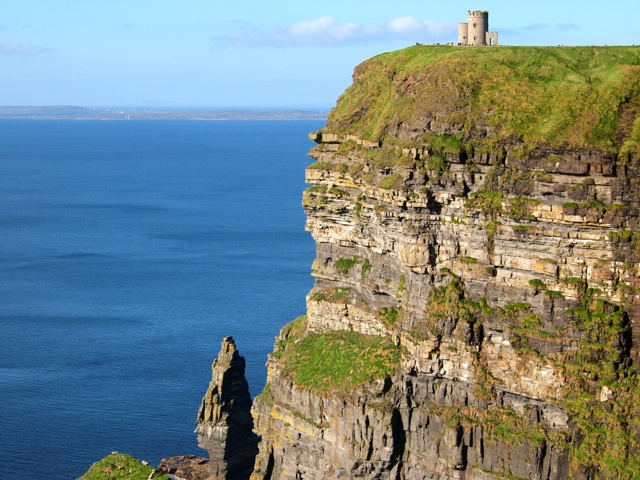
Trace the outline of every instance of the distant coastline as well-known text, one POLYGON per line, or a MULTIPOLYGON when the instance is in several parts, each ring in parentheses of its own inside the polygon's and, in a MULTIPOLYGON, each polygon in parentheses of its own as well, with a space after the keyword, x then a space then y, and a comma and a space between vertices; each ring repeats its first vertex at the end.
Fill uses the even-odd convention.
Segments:
POLYGON ((323 120, 327 118, 328 112, 321 110, 297 110, 293 109, 273 110, 264 109, 254 110, 211 109, 149 108, 92 108, 72 106, 0 106, 0 119, 68 120, 206 120, 210 121, 239 120, 323 120))

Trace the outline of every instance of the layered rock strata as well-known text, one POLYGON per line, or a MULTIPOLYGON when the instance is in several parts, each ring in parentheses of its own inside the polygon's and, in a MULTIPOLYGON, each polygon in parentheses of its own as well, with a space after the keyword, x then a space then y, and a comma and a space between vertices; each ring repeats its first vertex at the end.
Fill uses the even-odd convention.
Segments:
POLYGON ((317 281, 307 298, 307 314, 284 328, 269 359, 267 385, 252 407, 257 431, 262 438, 252 479, 436 479, 443 480, 640 478, 640 390, 636 373, 640 330, 639 259, 640 48, 545 48, 463 49, 421 46, 373 58, 356 68, 354 82, 331 113, 326 127, 310 136, 317 144, 310 154, 317 161, 305 170, 309 187, 303 197, 307 226, 318 246, 312 272, 317 281))
POLYGON ((209 453, 209 480, 240 480, 249 478, 257 449, 257 438, 253 432, 253 423, 250 411, 252 403, 245 375, 245 360, 238 352, 233 337, 227 337, 222 341, 221 350, 212 365, 212 379, 198 411, 196 432, 198 436, 199 446, 209 453))

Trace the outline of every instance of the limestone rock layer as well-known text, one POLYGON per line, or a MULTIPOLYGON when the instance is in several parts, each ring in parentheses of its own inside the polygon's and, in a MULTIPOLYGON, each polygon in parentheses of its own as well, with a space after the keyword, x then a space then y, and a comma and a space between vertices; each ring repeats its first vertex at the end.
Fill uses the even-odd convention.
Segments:
POLYGON ((316 282, 307 299, 307 314, 283 328, 268 362, 268 382, 252 410, 261 441, 252 479, 348 479, 439 480, 640 478, 640 393, 636 371, 640 326, 638 209, 640 205, 640 48, 524 48, 466 49, 444 46, 418 46, 373 58, 357 67, 353 84, 339 100, 324 129, 310 136, 317 144, 309 154, 317 161, 307 168, 303 204, 318 253, 312 267, 316 282))

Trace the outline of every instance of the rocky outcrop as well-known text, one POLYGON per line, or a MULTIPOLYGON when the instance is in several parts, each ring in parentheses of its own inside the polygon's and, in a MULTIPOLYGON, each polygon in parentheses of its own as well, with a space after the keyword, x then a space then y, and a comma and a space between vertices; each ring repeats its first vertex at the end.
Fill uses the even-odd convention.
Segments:
POLYGON ((222 342, 221 350, 212 365, 212 379, 198 412, 196 432, 198 436, 199 446, 209 453, 209 480, 240 480, 249 478, 257 448, 257 438, 253 432, 253 423, 250 411, 252 403, 245 375, 245 360, 238 352, 233 337, 226 337, 222 342))
POLYGON ((157 468, 157 471, 168 476, 174 480, 206 480, 210 477, 209 463, 208 459, 191 455, 180 455, 163 458, 157 468))
POLYGON ((640 332, 639 259, 640 48, 547 48, 463 49, 421 46, 376 57, 356 68, 353 85, 342 96, 323 130, 313 134, 315 163, 307 167, 303 203, 318 252, 312 268, 317 282, 307 298, 307 314, 284 327, 268 360, 268 384, 252 406, 256 430, 262 438, 252 479, 436 479, 440 480, 640 478, 640 390, 636 373, 640 332))

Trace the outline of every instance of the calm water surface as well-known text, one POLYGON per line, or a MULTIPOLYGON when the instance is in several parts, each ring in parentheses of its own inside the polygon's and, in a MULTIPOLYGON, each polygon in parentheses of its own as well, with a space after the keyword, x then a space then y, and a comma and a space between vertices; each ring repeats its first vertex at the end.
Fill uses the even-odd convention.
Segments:
POLYGON ((304 299, 313 282, 309 274, 314 245, 304 226, 304 216, 300 203, 309 143, 307 133, 321 128, 322 122, 142 122, 4 121, 0 121, 0 408, 0 462, 5 472, 18 472, 17 478, 70 479, 81 475, 92 463, 116 449, 156 464, 164 456, 186 453, 202 454, 193 431, 197 410, 210 378, 210 366, 224 336, 232 334, 247 362, 247 376, 254 396, 261 391, 265 378, 264 362, 280 327, 305 311, 304 299))

